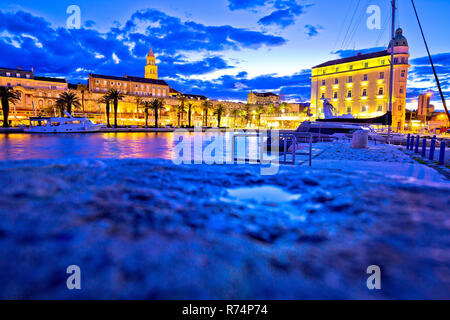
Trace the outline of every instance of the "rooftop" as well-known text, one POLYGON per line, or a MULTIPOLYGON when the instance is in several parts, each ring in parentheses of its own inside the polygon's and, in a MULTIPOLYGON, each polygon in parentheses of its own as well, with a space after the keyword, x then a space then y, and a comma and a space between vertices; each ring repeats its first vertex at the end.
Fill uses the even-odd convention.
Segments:
POLYGON ((270 97, 272 96, 277 97, 279 96, 275 94, 270 92, 260 93, 254 92, 250 92, 259 97, 270 97))
POLYGON ((352 62, 381 57, 390 55, 386 49, 382 51, 365 54, 359 54, 355 56, 344 58, 333 60, 328 61, 319 65, 313 67, 313 69, 318 68, 336 65, 352 62))
POLYGON ((145 78, 141 77, 127 76, 122 77, 94 74, 89 74, 90 77, 104 79, 109 80, 130 81, 134 82, 145 83, 161 85, 168 86, 168 84, 163 80, 145 78))

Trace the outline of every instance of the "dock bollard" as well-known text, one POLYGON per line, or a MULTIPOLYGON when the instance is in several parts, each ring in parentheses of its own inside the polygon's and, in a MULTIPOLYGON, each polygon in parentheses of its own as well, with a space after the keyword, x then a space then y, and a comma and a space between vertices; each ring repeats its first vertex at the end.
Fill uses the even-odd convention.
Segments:
POLYGON ((422 150, 421 155, 424 159, 426 156, 426 147, 427 143, 426 138, 423 138, 422 141, 422 150))
POLYGON ((444 165, 445 159, 445 141, 442 141, 440 147, 439 163, 442 165, 444 165))
POLYGON ((411 136, 409 133, 407 136, 406 147, 406 149, 409 150, 410 140, 411 136))
POLYGON ((436 137, 435 135, 431 141, 430 147, 429 160, 433 161, 434 159, 434 155, 436 143, 436 137))
POLYGON ((411 138, 410 147, 409 145, 409 150, 413 151, 411 150, 413 150, 414 142, 415 137, 413 135, 411 138))
POLYGON ((416 138, 415 150, 414 151, 416 154, 419 153, 419 142, 420 138, 418 135, 416 138))

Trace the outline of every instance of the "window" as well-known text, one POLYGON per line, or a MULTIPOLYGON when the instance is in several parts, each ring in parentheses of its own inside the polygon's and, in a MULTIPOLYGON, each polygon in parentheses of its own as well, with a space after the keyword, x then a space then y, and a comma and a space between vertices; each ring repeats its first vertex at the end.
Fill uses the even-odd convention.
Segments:
POLYGON ((401 95, 404 91, 403 86, 400 86, 400 93, 401 95))
POLYGON ((347 113, 351 113, 352 111, 352 110, 351 106, 348 106, 347 109, 347 113))
POLYGON ((394 63, 397 64, 398 64, 398 58, 394 58, 394 63))
POLYGON ((354 77, 350 76, 349 75, 348 80, 349 83, 353 83, 353 78, 354 77))
POLYGON ((337 84, 339 83, 338 77, 337 79, 336 77, 334 83, 337 84))
POLYGON ((383 110, 382 104, 381 106, 380 104, 377 108, 377 112, 382 112, 383 110))
POLYGON ((401 59, 402 64, 405 64, 405 59, 403 56, 401 59))
POLYGON ((379 88, 378 95, 383 95, 384 94, 384 90, 381 86, 381 88, 379 88))
POLYGON ((368 76, 369 75, 365 74, 363 76, 363 81, 368 81, 368 76))
POLYGON ((322 80, 322 86, 326 86, 326 80, 322 80))
POLYGON ((353 70, 353 65, 350 65, 349 70, 353 70))
POLYGON ((336 92, 334 92, 334 97, 333 95, 334 99, 336 99, 338 98, 338 93, 336 92))
POLYGON ((404 78, 406 74, 405 70, 402 70, 401 73, 401 77, 404 78))
POLYGON ((339 72, 339 67, 336 67, 335 71, 338 72, 339 72))
POLYGON ((22 74, 18 73, 17 72, 16 77, 20 78, 22 76, 20 75, 22 74))
POLYGON ((352 97, 352 91, 350 91, 352 90, 348 91, 347 97, 350 98, 352 97))
POLYGON ((6 76, 10 77, 8 76, 11 76, 11 73, 7 72, 6 75, 6 76))
POLYGON ((400 103, 398 106, 398 111, 402 111, 402 106, 400 103))
POLYGON ((30 78, 30 75, 28 74, 27 73, 26 78, 30 78))
POLYGON ((365 97, 367 96, 367 89, 363 89, 363 91, 362 96, 365 97))
POLYGON ((385 59, 381 60, 381 64, 384 65, 385 64, 385 60, 383 60, 385 59))
POLYGON ((101 82, 98 80, 96 80, 96 84, 99 84, 101 82))
POLYGON ((20 90, 17 94, 18 98, 20 99, 22 94, 21 94, 20 90))
POLYGON ((325 95, 326 94, 322 93, 321 99, 325 99, 325 95))
POLYGON ((117 85, 120 86, 121 86, 121 82, 118 82, 117 85))
POLYGON ((384 79, 385 77, 385 73, 384 72, 380 72, 379 77, 379 79, 384 79))
POLYGON ((368 68, 369 67, 369 63, 367 61, 364 65, 365 68, 368 68))
POLYGON ((105 86, 107 83, 107 81, 105 79, 103 83, 105 86))
POLYGON ((364 112, 362 113, 367 112, 368 108, 367 106, 362 106, 361 108, 361 112, 364 112))

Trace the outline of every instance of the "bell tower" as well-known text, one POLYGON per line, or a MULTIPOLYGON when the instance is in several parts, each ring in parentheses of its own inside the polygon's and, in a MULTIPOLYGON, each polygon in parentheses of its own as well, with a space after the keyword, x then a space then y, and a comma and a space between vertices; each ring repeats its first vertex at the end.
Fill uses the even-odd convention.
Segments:
POLYGON ((156 64, 156 58, 151 48, 150 51, 147 56, 147 64, 145 68, 145 78, 154 79, 158 79, 158 68, 156 64))

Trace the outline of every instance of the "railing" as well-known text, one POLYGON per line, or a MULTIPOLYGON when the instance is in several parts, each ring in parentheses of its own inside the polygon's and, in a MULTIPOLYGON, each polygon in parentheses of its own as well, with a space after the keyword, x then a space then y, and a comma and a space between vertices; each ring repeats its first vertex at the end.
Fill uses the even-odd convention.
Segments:
MULTIPOLYGON (((406 145, 407 150, 414 151, 415 154, 419 154, 420 145, 421 143, 421 154, 422 158, 426 158, 427 150, 427 138, 422 138, 422 142, 419 135, 415 136, 408 133, 406 145)), ((439 159, 438 161, 440 165, 445 165, 445 155, 446 143, 444 140, 440 142, 439 155, 439 159)), ((435 135, 431 140, 428 159, 434 162, 434 158, 435 152, 437 139, 435 135)))
POLYGON ((264 149, 270 147, 271 148, 270 152, 283 158, 276 161, 282 164, 296 164, 296 156, 301 155, 307 155, 310 168, 312 165, 312 147, 313 137, 311 133, 306 133, 290 132, 288 133, 281 133, 274 135, 263 135, 256 133, 241 133, 233 134, 232 138, 231 155, 233 162, 237 161, 244 162, 252 162, 264 164, 269 164, 271 161, 264 158, 264 149), (258 138, 259 159, 253 159, 247 158, 247 152, 246 143, 244 146, 244 158, 242 159, 237 158, 235 153, 236 149, 236 141, 238 137, 250 138, 254 137, 258 138), (302 142, 308 144, 308 152, 301 152, 297 148, 297 144, 302 142), (269 139, 275 138, 277 140, 268 143, 269 139), (287 155, 291 155, 292 159, 288 162, 287 155), (273 152, 273 148, 278 149, 277 152, 273 152), (280 141, 283 143, 282 148, 280 148, 280 141), (288 146, 289 140, 291 143, 289 147, 288 146), (267 136, 267 141, 264 140, 267 136))

